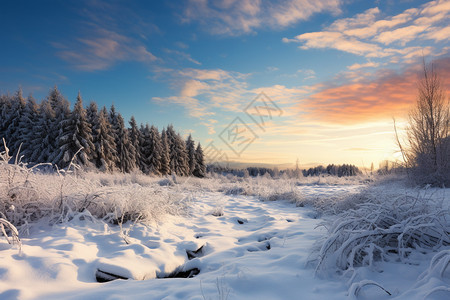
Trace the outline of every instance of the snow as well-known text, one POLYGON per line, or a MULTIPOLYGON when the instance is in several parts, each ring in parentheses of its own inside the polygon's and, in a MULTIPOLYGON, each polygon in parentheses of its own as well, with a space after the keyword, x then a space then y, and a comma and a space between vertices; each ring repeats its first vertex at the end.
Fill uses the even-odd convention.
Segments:
MULTIPOLYGON (((104 223, 81 213, 68 222, 51 226, 44 223, 31 227, 29 236, 22 237, 22 251, 8 245, 4 237, 0 241, 0 299, 359 299, 448 299, 450 283, 449 247, 438 253, 413 253, 415 264, 406 264, 394 261, 377 264, 378 271, 368 267, 361 267, 350 281, 350 275, 316 276, 311 257, 318 241, 324 238, 327 232, 324 227, 318 226, 325 220, 318 215, 313 207, 301 207, 287 201, 260 201, 257 197, 241 195, 226 195, 222 192, 199 190, 184 191, 183 197, 190 197, 190 208, 187 214, 166 215, 156 221, 145 224, 128 222, 122 227, 104 223), (97 283, 96 270, 131 279, 97 283), (185 271, 198 268, 201 272, 192 278, 165 278, 179 271, 185 271), (390 296, 376 285, 381 286, 393 295, 390 296)), ((339 198, 349 194, 358 194, 365 185, 308 185, 297 186, 305 198, 318 200, 331 197, 339 198)))

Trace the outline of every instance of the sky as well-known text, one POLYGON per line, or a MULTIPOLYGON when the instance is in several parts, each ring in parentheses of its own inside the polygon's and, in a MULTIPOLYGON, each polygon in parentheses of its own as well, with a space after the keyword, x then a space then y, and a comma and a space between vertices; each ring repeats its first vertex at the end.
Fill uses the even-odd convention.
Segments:
POLYGON ((171 123, 184 136, 191 134, 207 153, 209 162, 221 161, 261 164, 294 165, 298 159, 299 165, 351 163, 365 168, 387 159, 392 160, 400 158, 395 142, 393 118, 397 120, 400 129, 404 128, 407 112, 415 102, 423 58, 428 62, 434 61, 446 91, 450 91, 450 1, 370 0, 251 0, 121 1, 16 1, 0 1, 0 93, 13 93, 20 87, 26 95, 32 94, 38 100, 45 98, 55 84, 73 105, 79 91, 86 106, 92 101, 109 108, 113 104, 126 120, 135 115, 137 122, 156 125, 160 130, 171 123))

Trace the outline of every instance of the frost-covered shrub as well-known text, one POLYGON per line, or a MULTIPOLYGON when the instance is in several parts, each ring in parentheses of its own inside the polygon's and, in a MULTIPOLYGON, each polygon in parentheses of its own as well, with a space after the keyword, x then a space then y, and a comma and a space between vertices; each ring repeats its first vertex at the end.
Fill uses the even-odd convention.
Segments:
POLYGON ((173 181, 172 177, 168 177, 164 178, 158 181, 158 184, 161 186, 174 186, 175 184, 174 179, 173 181))
POLYGON ((299 206, 304 206, 303 198, 299 192, 295 190, 289 190, 291 191, 277 192, 276 192, 268 196, 267 201, 272 201, 285 200, 290 202, 295 203, 299 206))
POLYGON ((16 245, 19 247, 19 251, 21 251, 21 248, 22 244, 20 240, 18 231, 15 226, 5 219, 3 214, 3 217, 0 217, 0 231, 3 235, 8 243, 11 245, 16 245))
POLYGON ((186 212, 188 205, 187 200, 174 190, 161 187, 157 181, 161 179, 137 174, 114 174, 61 170, 50 172, 41 172, 38 167, 31 168, 19 161, 15 163, 7 163, 11 160, 5 150, 0 157, 0 212, 8 221, 22 232, 26 232, 30 224, 44 219, 51 223, 68 221, 80 213, 86 213, 110 223, 122 223, 128 221, 149 221, 158 220, 167 214, 180 214, 186 212))
POLYGON ((448 208, 443 208, 442 204, 427 198, 423 193, 413 196, 406 194, 383 192, 379 186, 365 192, 361 203, 356 208, 340 213, 334 221, 324 225, 329 229, 329 235, 323 243, 318 254, 317 271, 333 270, 342 271, 361 266, 368 266, 373 267, 377 261, 383 261, 395 260, 408 261, 411 253, 416 250, 424 252, 437 250, 441 247, 450 245, 450 216, 448 208))
POLYGON ((235 186, 231 186, 233 187, 227 188, 224 191, 225 195, 248 195, 249 193, 245 187, 235 186))
POLYGON ((354 176, 347 176, 341 177, 329 175, 313 176, 302 177, 297 180, 297 185, 345 185, 366 184, 372 182, 377 179, 372 175, 361 174, 354 176))
POLYGON ((258 177, 252 178, 247 178, 241 181, 238 181, 231 186, 225 188, 224 191, 226 195, 241 195, 254 196, 263 201, 287 200, 295 203, 301 200, 300 195, 296 187, 296 181, 291 179, 274 179, 262 176, 258 177))

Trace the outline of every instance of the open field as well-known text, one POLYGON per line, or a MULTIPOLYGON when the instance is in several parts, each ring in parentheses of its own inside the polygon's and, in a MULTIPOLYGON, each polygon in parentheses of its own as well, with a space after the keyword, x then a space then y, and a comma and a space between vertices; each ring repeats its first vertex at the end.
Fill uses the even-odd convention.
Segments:
POLYGON ((268 299, 447 299, 449 291, 449 189, 416 189, 406 186, 402 180, 393 178, 361 178, 346 179, 330 177, 318 178, 283 179, 222 177, 202 179, 169 177, 164 179, 138 175, 115 175, 86 173, 62 175, 34 173, 13 165, 3 165, 2 179, 1 197, 8 219, 17 226, 22 245, 8 245, 6 238, 0 241, 0 299, 11 299, 268 299), (386 218, 398 220, 384 227, 386 231, 399 231, 395 236, 369 239, 370 235, 382 228, 386 218), (354 236, 369 233, 361 240, 354 236), (344 224, 354 224, 352 231, 344 224))

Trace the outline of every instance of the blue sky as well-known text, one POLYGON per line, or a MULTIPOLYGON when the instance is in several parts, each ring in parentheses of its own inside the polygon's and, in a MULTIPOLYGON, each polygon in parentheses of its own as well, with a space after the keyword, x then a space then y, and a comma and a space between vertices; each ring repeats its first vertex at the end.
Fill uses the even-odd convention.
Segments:
POLYGON ((450 1, 419 1, 285 0, 281 1, 235 0, 211 1, 204 0, 168 1, 19 1, 2 1, 0 5, 1 46, 0 51, 0 93, 13 93, 20 85, 25 94, 32 93, 35 98, 42 99, 55 84, 73 104, 80 90, 86 105, 92 100, 108 107, 113 103, 127 120, 133 114, 139 122, 154 124, 161 128, 171 123, 184 134, 191 132, 196 140, 221 150, 229 160, 257 163, 293 164, 298 157, 301 164, 318 163, 352 163, 362 166, 397 157, 393 140, 392 116, 398 117, 401 125, 406 112, 415 99, 415 87, 422 57, 436 61, 442 72, 449 72, 450 1), (258 116, 265 123, 260 127, 244 110, 262 91, 281 110, 281 114, 258 116), (255 134, 250 145, 245 144, 251 139, 229 140, 229 131, 237 117, 242 129, 255 134), (247 145, 242 152, 232 150, 247 145))

